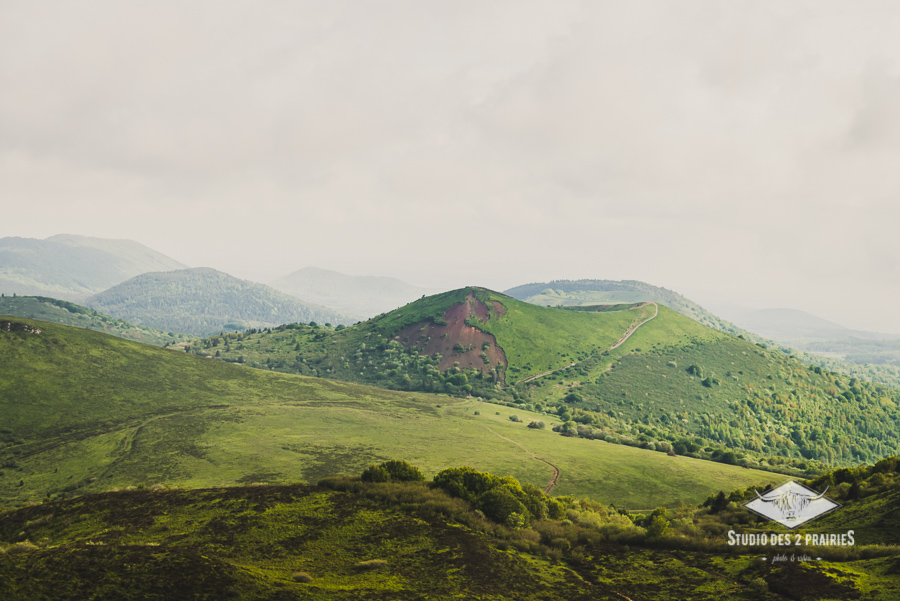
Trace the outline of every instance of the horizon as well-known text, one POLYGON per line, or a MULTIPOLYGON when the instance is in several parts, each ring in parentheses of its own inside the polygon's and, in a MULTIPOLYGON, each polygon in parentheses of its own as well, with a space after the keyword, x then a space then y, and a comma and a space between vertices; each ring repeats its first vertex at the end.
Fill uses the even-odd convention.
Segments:
POLYGON ((799 309, 851 329, 900 334, 900 314, 868 307, 900 296, 900 243, 894 233, 900 184, 892 174, 900 148, 900 7, 887 2, 852 11, 843 2, 730 3, 641 1, 627 4, 583 2, 412 3, 253 4, 241 1, 135 6, 100 0, 88 6, 10 6, 0 27, 0 87, 0 194, 5 200, 0 235, 42 239, 61 233, 133 240, 190 266, 205 266, 265 284, 307 265, 354 275, 385 276, 436 289, 476 284, 500 291, 525 283, 579 279, 636 280, 673 290, 717 314, 727 307, 799 309))

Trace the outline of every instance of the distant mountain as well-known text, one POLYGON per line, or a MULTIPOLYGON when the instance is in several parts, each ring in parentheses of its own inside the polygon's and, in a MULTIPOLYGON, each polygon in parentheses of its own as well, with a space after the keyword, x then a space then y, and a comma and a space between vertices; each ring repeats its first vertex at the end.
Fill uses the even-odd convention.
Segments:
POLYGON ((333 308, 349 315, 366 318, 390 311, 436 291, 410 284, 394 278, 371 276, 355 276, 313 267, 305 267, 275 281, 270 284, 273 288, 305 300, 333 308))
POLYGON ((44 321, 107 333, 118 337, 158 346, 178 343, 190 340, 186 335, 165 332, 144 326, 137 326, 126 321, 118 319, 68 301, 38 296, 0 296, 0 315, 38 319, 44 321))
POLYGON ((854 330, 797 309, 780 308, 758 310, 736 317, 732 321, 741 327, 755 333, 783 343, 792 343, 801 339, 832 340, 848 338, 875 340, 900 340, 900 335, 854 330))
POLYGON ((313 321, 336 324, 349 324, 354 320, 328 308, 305 302, 261 284, 239 279, 210 268, 195 268, 175 271, 143 274, 86 299, 85 304, 94 309, 139 325, 144 325, 167 331, 199 335, 206 335, 223 331, 274 326, 285 323, 313 321))
POLYGON ((0 239, 0 292, 7 294, 38 295, 71 300, 80 300, 87 296, 101 291, 142 273, 184 269, 185 265, 134 241, 97 238, 71 235, 57 235, 43 240, 27 238, 9 237, 0 239))

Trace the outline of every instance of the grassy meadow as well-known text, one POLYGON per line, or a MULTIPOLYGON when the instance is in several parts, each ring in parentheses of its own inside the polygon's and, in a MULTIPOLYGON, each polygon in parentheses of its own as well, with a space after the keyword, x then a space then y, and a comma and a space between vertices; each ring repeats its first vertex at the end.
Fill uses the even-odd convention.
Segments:
POLYGON ((450 466, 467 465, 494 473, 508 474, 543 488, 552 478, 553 469, 535 456, 550 462, 562 471, 554 494, 574 494, 625 507, 646 508, 696 502, 719 490, 779 480, 777 475, 683 457, 675 457, 595 440, 561 437, 550 431, 527 428, 529 421, 549 420, 547 415, 461 398, 389 391, 354 384, 256 370, 143 345, 89 331, 20 319, 43 330, 40 334, 7 331, 0 335, 0 359, 13 376, 0 381, 0 411, 4 416, 0 454, 0 498, 8 504, 137 485, 219 486, 252 483, 316 482, 321 477, 357 473, 369 463, 400 457, 418 465, 429 475, 450 466))

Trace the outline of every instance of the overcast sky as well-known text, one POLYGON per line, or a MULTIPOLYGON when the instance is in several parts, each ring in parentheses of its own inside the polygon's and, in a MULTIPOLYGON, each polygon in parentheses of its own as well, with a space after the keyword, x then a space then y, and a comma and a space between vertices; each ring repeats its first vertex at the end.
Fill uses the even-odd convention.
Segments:
POLYGON ((45 237, 60 233, 134 239, 182 262, 266 282, 309 264, 353 274, 387 275, 444 289, 473 283, 501 290, 521 283, 574 278, 638 279, 678 291, 705 306, 796 307, 850 327, 900 332, 900 120, 900 5, 895 1, 549 1, 215 2, 0 1, 0 236, 45 237))

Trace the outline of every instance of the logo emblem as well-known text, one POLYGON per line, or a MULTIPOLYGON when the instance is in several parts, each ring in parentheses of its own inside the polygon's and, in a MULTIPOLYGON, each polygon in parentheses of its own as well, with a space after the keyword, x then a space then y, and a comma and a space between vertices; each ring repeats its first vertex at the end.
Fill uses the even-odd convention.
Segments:
POLYGON ((794 529, 814 519, 837 509, 842 505, 824 497, 825 491, 818 493, 794 481, 790 481, 776 488, 762 493, 756 492, 757 498, 745 503, 744 507, 761 516, 781 524, 790 529, 794 529))

